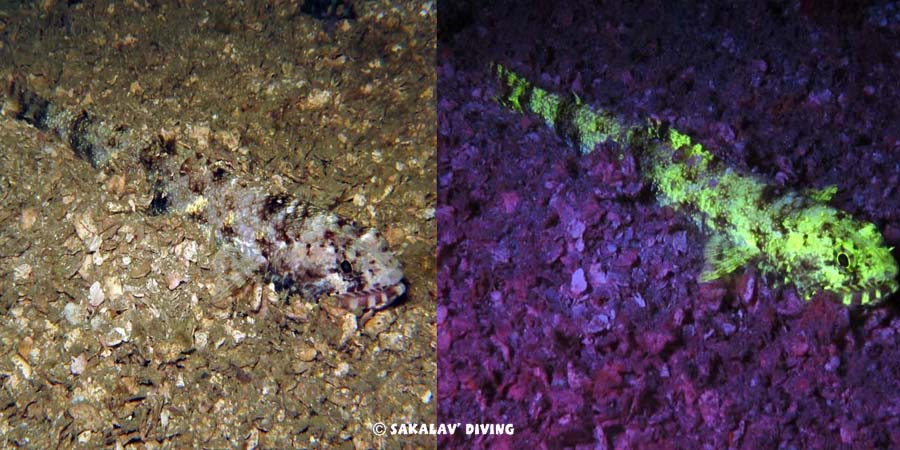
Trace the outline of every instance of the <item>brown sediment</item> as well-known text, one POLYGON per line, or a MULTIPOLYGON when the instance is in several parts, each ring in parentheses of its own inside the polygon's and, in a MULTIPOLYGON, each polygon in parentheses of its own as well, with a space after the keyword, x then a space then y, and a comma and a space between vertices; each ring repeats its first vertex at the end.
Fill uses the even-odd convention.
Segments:
MULTIPOLYGON (((4 353, 17 356, 0 361, 6 409, 0 423, 3 444, 41 447, 114 445, 310 447, 381 446, 367 425, 373 421, 434 420, 434 365, 426 363, 434 356, 434 142, 433 69, 434 41, 433 10, 421 15, 422 5, 390 5, 374 2, 357 5, 356 21, 336 20, 331 30, 300 12, 295 1, 262 8, 213 3, 180 9, 164 3, 45 2, 47 9, 15 4, 0 6, 0 77, 14 72, 35 83, 35 90, 69 111, 88 111, 92 118, 81 124, 120 150, 96 171, 74 156, 67 143, 16 120, 0 119, 0 203, 0 269, 11 276, 0 279, 0 309, 11 319, 0 324, 4 353), (259 305, 254 291, 216 299, 212 295, 242 276, 240 267, 220 273, 213 258, 218 247, 198 222, 176 215, 148 216, 142 211, 155 200, 154 184, 146 179, 139 154, 148 147, 163 157, 190 150, 209 160, 213 183, 236 177, 285 190, 357 222, 384 229, 406 265, 411 267, 409 302, 380 312, 363 328, 330 315, 320 305, 274 296, 263 288, 259 305), (107 190, 107 181, 121 174, 126 178, 107 190), (285 105, 276 122, 270 113, 285 105), (264 319, 254 311, 267 305, 264 319)), ((410 445, 431 447, 434 439, 414 437, 410 445)))

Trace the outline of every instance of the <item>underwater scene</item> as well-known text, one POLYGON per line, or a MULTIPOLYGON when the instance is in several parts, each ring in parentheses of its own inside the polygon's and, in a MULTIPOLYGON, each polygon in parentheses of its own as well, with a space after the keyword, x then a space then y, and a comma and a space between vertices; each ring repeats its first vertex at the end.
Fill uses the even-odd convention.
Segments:
POLYGON ((451 1, 438 3, 437 109, 438 131, 438 338, 438 422, 510 424, 514 432, 439 434, 439 448, 685 449, 690 448, 868 449, 900 447, 900 327, 897 268, 900 227, 900 13, 897 2, 821 2, 804 0, 736 2, 451 1))
MULTIPOLYGON (((178 1, 44 1, 0 3, 0 381, 0 448, 395 448, 371 429, 378 422, 432 422, 436 421, 435 96, 436 7, 433 2, 306 0, 232 2, 178 1)), ((434 436, 410 436, 400 444, 406 448, 434 448, 434 436)))
POLYGON ((0 447, 47 448, 558 449, 883 449, 900 447, 900 29, 900 2, 753 1, 713 2, 294 0, 224 1, 180 0, 37 0, 0 3, 0 447))

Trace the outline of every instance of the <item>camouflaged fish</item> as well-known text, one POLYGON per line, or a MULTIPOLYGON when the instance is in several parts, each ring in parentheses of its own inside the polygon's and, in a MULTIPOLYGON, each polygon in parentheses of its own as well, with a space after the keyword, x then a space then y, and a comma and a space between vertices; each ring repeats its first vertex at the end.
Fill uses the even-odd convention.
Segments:
POLYGON ((253 269, 272 281, 278 290, 299 294, 306 299, 318 299, 326 296, 336 298, 340 306, 349 309, 380 310, 390 305, 405 292, 402 270, 398 260, 388 249, 385 239, 375 229, 363 229, 350 221, 285 194, 275 194, 254 183, 228 176, 225 168, 204 161, 201 155, 183 155, 149 154, 145 149, 143 159, 151 163, 157 186, 154 203, 165 203, 165 209, 187 214, 202 221, 213 231, 224 252, 216 259, 234 258, 230 265, 240 271, 240 267, 253 269))
POLYGON ((7 86, 2 109, 3 115, 28 122, 40 129, 52 132, 68 143, 75 153, 95 167, 103 165, 118 152, 137 145, 141 146, 141 159, 150 173, 156 192, 148 210, 152 214, 173 211, 186 214, 204 222, 221 245, 217 265, 228 264, 241 274, 232 283, 245 283, 250 272, 260 272, 280 290, 299 294, 309 301, 332 296, 345 309, 380 310, 390 305, 406 291, 399 260, 388 249, 385 239, 375 229, 364 229, 345 219, 282 193, 272 193, 264 187, 265 183, 238 179, 230 175, 227 167, 205 161, 202 155, 179 151, 173 138, 148 138, 133 135, 136 131, 129 128, 117 128, 83 110, 75 111, 59 107, 26 88, 25 83, 11 80, 7 86))
POLYGON ((562 97, 536 87, 526 79, 498 64, 492 69, 501 82, 500 103, 514 110, 538 115, 563 138, 580 149, 581 154, 591 153, 597 144, 610 141, 636 152, 646 178, 654 185, 662 204, 671 205, 693 214, 696 221, 712 233, 705 250, 706 268, 700 277, 702 282, 720 278, 751 262, 755 263, 764 273, 776 275, 786 283, 792 284, 807 301, 821 291, 837 294, 845 305, 876 303, 898 290, 897 263, 874 224, 854 219, 847 213, 825 204, 836 191, 835 187, 801 193, 792 191, 773 199, 764 181, 755 176, 740 174, 716 160, 712 154, 686 135, 653 120, 631 126, 608 111, 590 108, 576 96, 562 97))

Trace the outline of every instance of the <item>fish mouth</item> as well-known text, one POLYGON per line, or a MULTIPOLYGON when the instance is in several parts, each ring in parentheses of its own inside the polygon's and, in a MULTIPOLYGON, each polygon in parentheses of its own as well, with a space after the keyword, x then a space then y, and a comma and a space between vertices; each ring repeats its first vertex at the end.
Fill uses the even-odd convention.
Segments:
POLYGON ((356 310, 361 309, 375 311, 384 309, 395 303, 406 291, 406 286, 404 282, 400 282, 390 286, 355 292, 350 292, 337 296, 337 301, 344 309, 351 310, 356 310))
POLYGON ((835 293, 841 298, 843 304, 847 306, 855 306, 859 305, 866 306, 871 306, 879 303, 899 290, 897 282, 892 280, 886 283, 861 289, 840 291, 835 293))

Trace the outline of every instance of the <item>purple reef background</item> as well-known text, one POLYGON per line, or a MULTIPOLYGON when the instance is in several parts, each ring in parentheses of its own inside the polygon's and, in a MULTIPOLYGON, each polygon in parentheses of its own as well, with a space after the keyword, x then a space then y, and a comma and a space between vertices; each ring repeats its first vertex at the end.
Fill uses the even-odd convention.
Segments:
POLYGON ((738 171, 758 174, 779 188, 800 190, 836 184, 840 191, 831 203, 877 225, 892 246, 900 245, 900 16, 892 14, 890 2, 754 1, 722 6, 662 1, 622 7, 611 2, 493 2, 470 1, 440 3, 438 66, 439 262, 438 351, 439 421, 514 423, 514 436, 450 436, 438 438, 442 448, 744 448, 749 449, 900 448, 900 318, 897 295, 875 308, 850 310, 824 297, 803 303, 790 288, 778 289, 751 265, 728 280, 699 284, 706 235, 685 214, 657 204, 652 187, 642 180, 638 161, 607 147, 581 158, 536 117, 506 111, 491 98, 498 92, 488 64, 500 62, 553 92, 578 94, 583 100, 635 119, 655 115, 699 140, 738 171))

